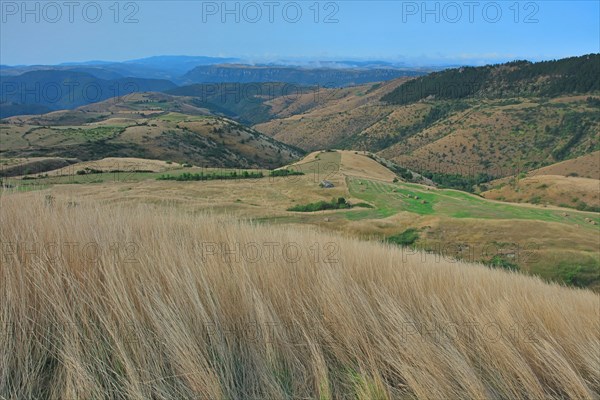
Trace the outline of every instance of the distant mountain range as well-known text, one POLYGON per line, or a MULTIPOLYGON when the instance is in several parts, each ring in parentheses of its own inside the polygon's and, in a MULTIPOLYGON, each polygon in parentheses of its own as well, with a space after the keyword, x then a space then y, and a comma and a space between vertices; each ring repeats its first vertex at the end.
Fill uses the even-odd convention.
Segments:
POLYGON ((151 79, 162 79, 175 80, 179 77, 197 66, 241 62, 236 58, 231 58, 183 56, 158 56, 121 62, 93 61, 81 62, 63 63, 58 65, 0 66, 0 75, 5 76, 13 76, 32 71, 39 70, 63 70, 79 72, 87 72, 100 78, 107 79, 106 74, 112 74, 110 79, 130 76, 151 79))
MULTIPOLYGON (((79 72, 86 72, 103 79, 113 79, 130 76, 151 79, 168 79, 178 84, 187 83, 202 83, 182 77, 197 67, 205 66, 228 65, 236 64, 241 68, 253 68, 257 67, 274 68, 296 68, 304 70, 332 69, 336 70, 351 69, 361 69, 366 70, 373 69, 413 71, 423 73, 441 69, 439 68, 422 68, 418 67, 412 68, 402 64, 383 61, 354 61, 350 60, 334 61, 292 61, 288 60, 266 63, 259 63, 232 57, 180 56, 157 56, 120 62, 114 62, 97 60, 93 61, 63 63, 56 65, 20 65, 14 66, 0 65, 0 76, 14 76, 37 70, 65 70, 79 72)), ((214 81, 213 77, 210 82, 214 81)))
POLYGON ((175 84, 167 80, 150 79, 131 77, 127 78, 105 79, 99 78, 86 72, 59 70, 36 70, 12 77, 0 77, 0 118, 31 113, 42 113, 54 110, 71 109, 84 105, 137 92, 158 92, 176 88, 175 84))
MULTIPOLYGON (((261 65, 241 64, 242 60, 234 58, 177 56, 158 56, 148 58, 119 62, 93 61, 55 65, 10 66, 2 65, 0 69, 0 119, 15 115, 38 114, 61 109, 69 109, 134 92, 167 91, 179 86, 192 84, 280 82, 297 85, 316 85, 328 87, 339 87, 388 80, 400 77, 413 77, 425 74, 428 70, 412 69, 381 61, 337 61, 314 62, 293 66, 293 62, 286 62, 285 66, 275 64, 261 65)), ((259 122, 256 118, 248 121, 259 122)))
POLYGON ((199 66, 182 76, 181 80, 186 83, 221 83, 226 82, 245 83, 282 82, 303 85, 319 85, 327 87, 341 87, 372 82, 384 81, 402 77, 423 75, 423 72, 412 70, 405 70, 393 68, 386 69, 378 68, 343 68, 315 68, 258 66, 239 65, 221 65, 199 66))

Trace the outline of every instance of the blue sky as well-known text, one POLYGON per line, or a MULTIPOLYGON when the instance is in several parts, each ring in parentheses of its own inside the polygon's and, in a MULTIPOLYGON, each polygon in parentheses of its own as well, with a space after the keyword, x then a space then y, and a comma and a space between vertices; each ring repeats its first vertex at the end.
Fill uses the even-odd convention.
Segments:
POLYGON ((287 59, 370 59, 403 61, 410 65, 480 64, 518 59, 540 60, 600 52, 600 1, 458 1, 454 2, 390 1, 242 1, 121 1, 115 6, 115 1, 77 1, 77 6, 67 6, 64 1, 27 2, 25 10, 22 1, 0 1, 0 64, 50 64, 75 61, 100 60, 119 61, 157 55, 197 55, 237 57, 259 62, 287 59))

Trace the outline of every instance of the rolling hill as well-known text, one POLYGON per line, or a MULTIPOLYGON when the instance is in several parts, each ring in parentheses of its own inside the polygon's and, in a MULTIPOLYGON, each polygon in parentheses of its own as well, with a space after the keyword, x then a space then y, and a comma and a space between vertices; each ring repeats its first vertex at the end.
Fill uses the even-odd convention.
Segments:
POLYGON ((435 72, 423 77, 415 79, 383 97, 383 101, 393 104, 409 104, 422 100, 430 98, 441 100, 452 100, 470 98, 481 98, 496 99, 531 96, 542 97, 555 97, 567 94, 579 94, 596 92, 600 91, 600 54, 589 54, 582 56, 534 63, 527 61, 516 61, 504 64, 475 67, 464 67, 435 72))
POLYGON ((198 165, 240 167, 277 167, 295 159, 302 154, 299 150, 284 144, 229 119, 212 116, 207 110, 191 106, 179 98, 157 93, 137 93, 67 111, 60 111, 38 116, 21 116, 4 119, 0 125, 0 156, 4 158, 57 157, 91 160, 109 157, 135 157, 167 160, 198 165))
POLYGON ((40 114, 54 110, 69 109, 136 92, 167 92, 181 84, 206 83, 183 88, 170 94, 199 97, 212 110, 246 123, 264 122, 272 117, 262 105, 266 94, 256 93, 256 85, 260 93, 271 85, 276 89, 270 96, 274 97, 305 90, 305 86, 323 86, 338 87, 402 77, 420 76, 428 70, 401 68, 370 63, 357 63, 345 62, 346 64, 325 63, 328 67, 226 64, 221 63, 237 61, 231 58, 168 56, 160 56, 118 63, 102 62, 77 63, 52 66, 21 66, 13 67, 3 66, 0 70, 0 103, 2 107, 0 118, 17 115, 40 114), (227 87, 226 94, 227 100, 222 99, 221 89, 215 89, 213 85, 224 85, 229 84, 242 85, 244 90, 236 95, 249 98, 236 101, 231 100, 232 89, 227 87), (285 84, 287 93, 277 92, 285 84))
POLYGON ((548 204, 585 210, 600 212, 600 153, 598 151, 590 154, 554 164, 524 173, 519 176, 513 176, 492 181, 487 185, 490 189, 481 194, 486 198, 514 202, 525 202, 537 204, 548 204))

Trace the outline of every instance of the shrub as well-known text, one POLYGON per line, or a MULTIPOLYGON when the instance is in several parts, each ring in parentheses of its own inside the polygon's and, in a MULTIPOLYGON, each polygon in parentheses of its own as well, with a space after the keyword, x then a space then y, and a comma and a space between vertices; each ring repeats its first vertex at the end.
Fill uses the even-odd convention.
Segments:
POLYGON ((256 179, 261 178, 264 176, 262 172, 252 172, 244 171, 240 174, 234 171, 227 174, 226 173, 218 174, 214 172, 210 174, 198 173, 191 173, 185 172, 180 175, 176 176, 170 175, 169 174, 158 176, 157 180, 187 181, 197 181, 220 180, 245 179, 256 179))
POLYGON ((80 170, 76 171, 76 174, 79 175, 93 174, 97 174, 104 173, 102 172, 104 171, 96 169, 87 167, 82 170, 80 170))
POLYGON ((273 177, 282 177, 289 176, 304 175, 304 173, 300 171, 291 170, 283 169, 279 169, 281 170, 276 170, 270 171, 270 176, 273 177))
POLYGON ((347 209, 356 207, 373 208, 372 206, 366 203, 362 203, 352 204, 346 201, 346 198, 341 197, 337 199, 332 199, 330 202, 322 201, 301 205, 298 205, 288 208, 287 211, 302 212, 313 212, 326 210, 347 209))
POLYGON ((409 228, 403 232, 389 237, 387 238, 387 242, 402 246, 408 246, 412 245, 415 241, 419 239, 418 231, 414 228, 409 228))
POLYGON ((484 262, 485 265, 492 268, 499 268, 507 270, 511 270, 514 271, 519 270, 519 266, 518 265, 507 260, 503 257, 499 255, 495 255, 489 260, 484 262))
POLYGON ((542 199, 541 200, 541 196, 533 196, 529 201, 529 203, 534 204, 540 204, 542 199))

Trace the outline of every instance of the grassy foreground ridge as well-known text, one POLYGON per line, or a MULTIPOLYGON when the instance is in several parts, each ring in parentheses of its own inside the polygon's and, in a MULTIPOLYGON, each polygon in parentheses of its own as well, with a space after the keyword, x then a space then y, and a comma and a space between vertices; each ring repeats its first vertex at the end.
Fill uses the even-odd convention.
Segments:
POLYGON ((40 193, 28 192, 0 196, 1 240, 4 252, 0 268, 0 338, 0 365, 0 398, 88 399, 105 398, 148 399, 333 399, 344 398, 371 399, 596 399, 600 390, 598 359, 600 349, 599 296, 590 291, 570 289, 545 283, 540 279, 458 262, 423 260, 419 254, 405 254, 402 248, 299 228, 256 225, 219 216, 156 208, 150 205, 111 205, 83 200, 75 206, 61 197, 49 201, 40 193))

